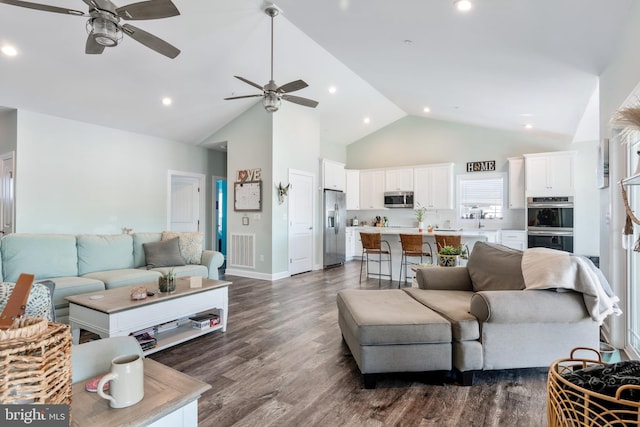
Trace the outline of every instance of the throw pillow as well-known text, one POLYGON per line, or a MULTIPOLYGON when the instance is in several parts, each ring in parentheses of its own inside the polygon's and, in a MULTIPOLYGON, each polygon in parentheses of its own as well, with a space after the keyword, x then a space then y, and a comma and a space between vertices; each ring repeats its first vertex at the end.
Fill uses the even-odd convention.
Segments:
POLYGON ((148 269, 162 267, 181 266, 185 265, 185 259, 181 256, 179 248, 179 240, 177 237, 172 239, 156 242, 143 243, 143 247, 147 266, 148 269))
POLYGON ((180 252, 186 263, 187 264, 194 264, 199 265, 201 261, 203 246, 203 237, 202 233, 196 232, 181 232, 163 231, 161 240, 166 240, 174 238, 179 238, 179 244, 180 252))
POLYGON ((521 290, 525 288, 521 265, 522 257, 522 251, 514 249, 498 244, 478 241, 474 246, 469 256, 467 267, 474 291, 495 290, 521 290))
MULTIPOLYGON (((51 281, 44 281, 48 283, 33 283, 29 293, 25 312, 25 316, 46 319, 49 321, 55 321, 55 310, 52 303, 52 297, 55 284, 51 281)), ((15 283, 3 282, 0 285, 0 313, 4 309, 15 287, 15 283)))

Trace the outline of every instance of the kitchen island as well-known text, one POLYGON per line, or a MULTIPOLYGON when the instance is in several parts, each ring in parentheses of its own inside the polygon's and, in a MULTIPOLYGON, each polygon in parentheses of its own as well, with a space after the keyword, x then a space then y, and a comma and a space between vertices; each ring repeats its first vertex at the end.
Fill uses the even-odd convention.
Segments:
MULTIPOLYGON (((435 229, 431 232, 424 231, 420 232, 414 227, 382 227, 358 226, 356 227, 347 227, 347 244, 353 245, 346 251, 349 259, 349 252, 354 259, 359 260, 362 253, 362 248, 360 236, 360 232, 365 232, 369 233, 376 232, 381 234, 381 238, 389 243, 392 255, 392 268, 393 280, 396 284, 401 275, 401 259, 402 253, 399 234, 422 234, 424 242, 428 242, 431 246, 434 256, 434 263, 437 263, 437 251, 435 243, 435 235, 460 235, 462 238, 462 244, 467 246, 471 251, 476 241, 484 241, 495 242, 497 230, 441 229, 435 229), (349 240, 349 233, 351 233, 351 243, 349 240)), ((382 261, 382 274, 388 274, 388 264, 382 261)), ((373 262, 370 266, 370 271, 377 272, 378 264, 373 262)), ((410 262, 420 262, 415 258, 411 258, 410 262)), ((404 282, 404 275, 402 279, 404 282)))

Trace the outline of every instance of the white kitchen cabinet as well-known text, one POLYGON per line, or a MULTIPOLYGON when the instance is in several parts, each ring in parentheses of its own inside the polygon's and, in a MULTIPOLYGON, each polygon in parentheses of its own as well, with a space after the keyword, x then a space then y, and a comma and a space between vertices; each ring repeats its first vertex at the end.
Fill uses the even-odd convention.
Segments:
POLYGON ((575 152, 553 152, 547 153, 525 154, 525 178, 526 196, 570 196, 574 194, 574 172, 575 152))
POLYGON ((522 250, 526 249, 527 245, 526 238, 526 232, 523 230, 501 230, 500 235, 500 243, 505 246, 515 249, 522 250))
POLYGON ((355 234, 352 227, 346 227, 345 232, 345 259, 348 261, 353 259, 355 246, 354 238, 355 234))
POLYGON ((385 176, 385 170, 360 170, 360 209, 384 209, 385 176))
POLYGON ((509 209, 525 209, 525 179, 524 158, 520 157, 508 159, 509 169, 509 209))
POLYGON ((345 164, 337 162, 331 160, 323 159, 322 163, 323 181, 323 188, 326 189, 345 191, 345 164))
POLYGON ((360 233, 360 229, 358 228, 354 228, 353 231, 353 258, 356 259, 361 260, 362 258, 362 251, 363 251, 361 238, 360 233))
POLYGON ((345 170, 346 186, 346 210, 356 210, 360 209, 360 170, 345 170))
POLYGON ((424 166, 414 168, 414 202, 428 209, 454 209, 453 202, 454 201, 453 192, 454 181, 453 176, 454 167, 453 163, 424 166))
POLYGON ((400 168, 398 169, 386 169, 385 174, 385 191, 412 191, 414 187, 413 168, 400 168))

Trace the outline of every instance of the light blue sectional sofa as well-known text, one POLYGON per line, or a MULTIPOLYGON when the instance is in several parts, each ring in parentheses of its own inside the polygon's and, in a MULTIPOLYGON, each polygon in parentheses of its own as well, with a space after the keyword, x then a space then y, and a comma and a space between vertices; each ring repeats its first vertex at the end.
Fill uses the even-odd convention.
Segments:
POLYGON ((176 276, 201 276, 205 278, 218 279, 218 269, 225 259, 221 253, 209 250, 202 250, 199 264, 190 264, 172 267, 147 268, 143 243, 160 242, 162 236, 162 232, 109 235, 83 234, 78 235, 64 234, 9 234, 0 241, 0 276, 3 282, 15 282, 21 273, 34 273, 36 280, 50 279, 55 283, 53 299, 57 321, 67 323, 68 319, 68 303, 65 299, 67 296, 125 286, 155 282, 164 273, 173 267, 176 276))

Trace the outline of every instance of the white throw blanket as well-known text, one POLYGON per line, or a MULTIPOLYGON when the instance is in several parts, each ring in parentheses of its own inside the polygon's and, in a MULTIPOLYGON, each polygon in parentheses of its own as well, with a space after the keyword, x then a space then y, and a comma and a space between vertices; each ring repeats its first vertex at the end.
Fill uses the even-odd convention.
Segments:
POLYGON ((583 294, 585 305, 593 320, 601 324, 607 316, 611 314, 620 315, 622 312, 617 304, 619 298, 614 295, 608 282, 601 272, 586 258, 573 255, 563 251, 545 248, 530 248, 523 251, 522 264, 522 272, 526 289, 545 289, 572 290, 583 294))

